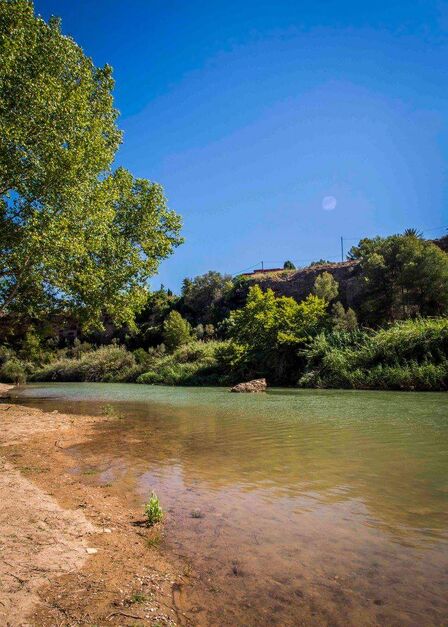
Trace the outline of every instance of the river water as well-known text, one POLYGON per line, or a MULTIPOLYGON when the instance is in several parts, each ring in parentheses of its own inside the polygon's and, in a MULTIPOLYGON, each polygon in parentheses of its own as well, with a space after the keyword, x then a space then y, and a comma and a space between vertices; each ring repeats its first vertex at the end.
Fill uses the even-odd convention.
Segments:
POLYGON ((115 384, 34 384, 17 391, 19 402, 49 410, 93 414, 106 410, 121 418, 98 425, 93 439, 70 449, 74 471, 85 481, 111 485, 115 493, 134 505, 143 503, 152 489, 156 491, 167 514, 161 550, 175 552, 191 570, 192 580, 180 593, 187 595, 194 624, 247 626, 294 625, 448 625, 448 398, 447 394, 354 391, 274 390, 258 395, 231 394, 223 388, 178 388, 115 384))

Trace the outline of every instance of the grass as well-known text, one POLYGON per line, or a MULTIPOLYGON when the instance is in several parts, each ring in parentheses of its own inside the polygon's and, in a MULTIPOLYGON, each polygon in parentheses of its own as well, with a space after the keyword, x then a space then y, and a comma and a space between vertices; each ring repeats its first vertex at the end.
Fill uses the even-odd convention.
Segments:
POLYGON ((90 476, 97 474, 99 471, 96 469, 89 469, 84 471, 83 470, 83 475, 90 476))
POLYGON ((34 466, 19 466, 19 469, 21 473, 26 475, 29 474, 39 474, 43 473, 48 472, 48 468, 44 467, 34 466))
POLYGON ((68 381, 79 382, 83 381, 100 382, 122 382, 135 380, 142 370, 136 361, 132 353, 122 346, 110 345, 96 348, 82 354, 76 358, 65 357, 57 359, 36 369, 30 376, 30 380, 39 381, 68 381))
MULTIPOLYGON (((155 350, 145 351, 141 348, 132 353, 123 346, 112 345, 93 348, 74 357, 64 356, 55 358, 48 363, 33 368, 28 376, 31 381, 110 382, 135 382, 148 384, 183 385, 214 385, 227 384, 227 371, 219 359, 220 352, 227 342, 212 341, 206 342, 194 340, 188 344, 180 347, 170 354, 160 353, 155 350)), ((110 405, 103 406, 103 414, 114 418, 123 418, 118 411, 110 405)))
POLYGON ((160 356, 155 359, 150 370, 140 375, 137 379, 137 383, 154 384, 195 386, 206 385, 221 385, 226 383, 226 372, 219 358, 220 352, 227 342, 212 341, 206 342, 194 341, 177 349, 171 354, 160 356))
POLYGON ((138 592, 132 594, 129 600, 130 604, 138 604, 143 603, 150 600, 150 598, 146 595, 142 593, 138 592))
POLYGON ((155 533, 152 537, 147 539, 146 543, 148 548, 158 548, 160 545, 162 541, 162 535, 159 533, 155 533))
POLYGON ((448 318, 427 318, 394 323, 388 328, 373 332, 366 332, 322 334, 315 338, 304 353, 308 365, 305 373, 298 382, 303 387, 333 387, 363 389, 418 390, 427 391, 448 390, 448 318))
POLYGON ((124 419, 125 415, 120 412, 114 406, 110 404, 106 404, 101 408, 102 410, 103 415, 114 419, 124 419))

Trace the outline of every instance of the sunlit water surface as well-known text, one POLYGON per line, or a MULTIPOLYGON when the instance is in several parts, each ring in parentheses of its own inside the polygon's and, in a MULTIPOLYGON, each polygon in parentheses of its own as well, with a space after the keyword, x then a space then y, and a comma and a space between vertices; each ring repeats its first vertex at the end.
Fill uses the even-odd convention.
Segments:
POLYGON ((70 449, 74 469, 85 481, 111 484, 115 492, 134 505, 142 503, 153 488, 168 512, 162 549, 173 551, 184 559, 200 577, 200 586, 193 583, 185 589, 196 625, 447 625, 448 621, 448 401, 446 394, 295 390, 273 390, 261 395, 238 395, 219 388, 196 389, 141 386, 126 384, 39 384, 27 386, 17 393, 22 404, 79 413, 100 413, 105 405, 112 405, 122 418, 98 425, 94 439, 70 449))

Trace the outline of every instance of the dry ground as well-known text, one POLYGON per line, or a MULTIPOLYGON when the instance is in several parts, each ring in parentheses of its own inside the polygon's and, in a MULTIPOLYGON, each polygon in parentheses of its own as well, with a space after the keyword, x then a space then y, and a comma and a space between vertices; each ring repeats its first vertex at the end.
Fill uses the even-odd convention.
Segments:
MULTIPOLYGON (((85 485, 68 472, 69 459, 63 449, 89 437, 96 422, 107 418, 72 416, 9 404, 4 398, 0 410, 0 624, 10 627, 22 626, 123 625, 190 625, 195 623, 185 613, 182 587, 190 575, 181 563, 171 562, 157 550, 157 529, 149 529, 139 524, 142 513, 125 507, 104 487, 85 485)), ((8 386, 0 384, 0 393, 7 394, 8 386)))

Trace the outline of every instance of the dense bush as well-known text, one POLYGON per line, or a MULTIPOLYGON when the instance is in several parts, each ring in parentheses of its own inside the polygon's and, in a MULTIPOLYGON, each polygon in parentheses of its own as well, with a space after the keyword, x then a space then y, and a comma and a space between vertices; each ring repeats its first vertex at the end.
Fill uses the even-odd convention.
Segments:
POLYGON ((30 377, 31 380, 40 381, 98 381, 109 382, 132 381, 140 374, 141 370, 131 352, 127 351, 124 347, 115 345, 105 346, 83 353, 77 358, 62 357, 34 371, 30 377))
POLYGON ((178 311, 171 311, 168 315, 164 322, 163 329, 163 340, 168 349, 172 351, 181 346, 188 343, 191 340, 192 332, 191 326, 188 321, 183 318, 178 311))
POLYGON ((185 385, 202 385, 225 384, 230 380, 230 374, 220 359, 220 352, 227 343, 214 341, 206 342, 195 341, 179 348, 171 354, 154 358, 151 369, 137 377, 137 382, 149 384, 185 385))
POLYGON ((359 313, 362 320, 370 325, 380 325, 397 320, 412 318, 418 315, 425 316, 439 316, 448 314, 448 255, 432 242, 421 239, 414 231, 408 230, 402 235, 395 235, 384 238, 380 237, 363 239, 349 251, 350 257, 360 261, 363 285, 359 301, 359 313))
POLYGON ((307 371, 299 380, 300 386, 386 389, 425 390, 439 390, 448 389, 448 318, 410 320, 396 323, 388 328, 375 332, 364 332, 321 334, 314 339, 303 353, 307 361, 307 371))
POLYGON ((24 364, 16 358, 13 358, 8 360, 3 363, 0 369, 0 381, 8 383, 18 384, 26 382, 26 369, 24 364))
POLYGON ((230 348, 229 362, 244 376, 257 377, 267 377, 269 383, 273 383, 290 385, 294 383, 303 367, 302 361, 299 356, 299 348, 320 330, 326 319, 327 302, 315 295, 310 295, 300 303, 289 297, 277 297, 270 288, 264 292, 257 285, 250 288, 245 306, 231 313, 229 321, 228 333, 233 342, 230 348))

